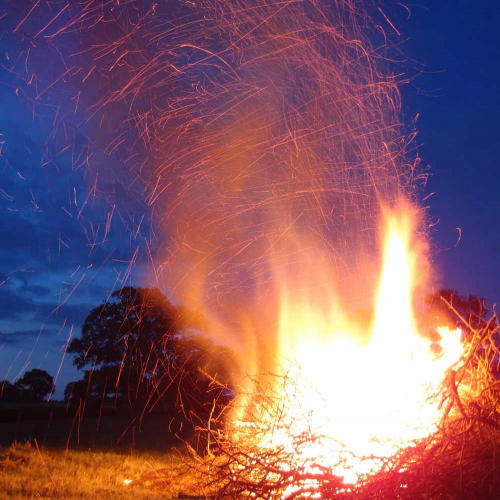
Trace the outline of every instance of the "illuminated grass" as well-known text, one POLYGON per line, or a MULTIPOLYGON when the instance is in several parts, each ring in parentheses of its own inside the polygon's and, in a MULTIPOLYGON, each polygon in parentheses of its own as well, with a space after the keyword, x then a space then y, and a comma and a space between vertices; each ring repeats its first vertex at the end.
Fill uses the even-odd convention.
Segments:
POLYGON ((175 498, 181 488, 187 489, 190 476, 181 474, 177 457, 170 455, 125 455, 107 452, 79 451, 39 450, 33 445, 16 443, 7 448, 0 448, 0 490, 2 499, 14 499, 19 500, 36 498, 51 499, 84 499, 88 500, 113 499, 127 500, 138 499, 163 499, 175 498), (127 479, 133 481, 127 485, 123 482, 127 479))

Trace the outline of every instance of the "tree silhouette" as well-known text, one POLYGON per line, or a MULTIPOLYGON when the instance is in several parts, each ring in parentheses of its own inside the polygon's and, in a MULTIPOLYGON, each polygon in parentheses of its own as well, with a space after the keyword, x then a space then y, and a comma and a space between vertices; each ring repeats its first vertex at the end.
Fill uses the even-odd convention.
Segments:
POLYGON ((149 350, 155 355, 155 363, 161 351, 162 357, 171 355, 174 342, 189 329, 196 328, 202 330, 206 327, 202 315, 192 313, 182 306, 177 307, 172 305, 158 289, 126 287, 114 293, 109 301, 94 309, 88 315, 82 328, 82 336, 72 341, 68 352, 75 354, 74 362, 78 368, 112 365, 121 365, 125 363, 133 366, 140 371, 152 369, 147 359, 149 350))
POLYGON ((4 380, 0 381, 0 400, 7 401, 12 401, 16 399, 17 397, 17 392, 13 384, 7 380, 4 380))
POLYGON ((90 405, 109 401, 120 407, 127 406, 143 414, 155 410, 166 412, 179 422, 179 428, 193 429, 193 423, 198 419, 206 419, 215 406, 221 407, 227 403, 228 393, 212 382, 214 376, 226 382, 228 378, 223 362, 228 353, 226 349, 214 345, 203 333, 206 329, 206 321, 202 316, 183 307, 172 305, 158 289, 126 287, 114 293, 111 298, 89 313, 82 328, 82 335, 71 342, 68 352, 74 354, 74 364, 80 369, 86 369, 82 380, 70 383, 66 388, 65 398, 78 404, 90 405))
POLYGON ((87 389, 88 385, 85 376, 82 380, 72 381, 67 384, 64 393, 64 400, 68 402, 69 401, 80 401, 86 398, 87 389))
POLYGON ((44 370, 38 369, 34 369, 25 373, 23 377, 17 381, 14 385, 15 390, 21 399, 31 401, 42 401, 53 389, 54 382, 52 376, 44 370))
POLYGON ((438 326, 447 326, 451 328, 458 326, 465 327, 466 334, 470 328, 475 329, 484 327, 487 321, 489 312, 484 298, 473 295, 463 296, 454 290, 442 289, 426 297, 424 303, 424 311, 422 317, 421 326, 425 329, 434 329, 438 326), (456 312, 453 311, 448 304, 450 304, 456 312))

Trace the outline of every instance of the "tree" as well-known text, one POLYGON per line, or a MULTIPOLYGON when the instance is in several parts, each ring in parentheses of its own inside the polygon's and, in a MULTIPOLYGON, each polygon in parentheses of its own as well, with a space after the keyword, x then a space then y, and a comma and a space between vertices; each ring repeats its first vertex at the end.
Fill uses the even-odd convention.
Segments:
POLYGON ((477 329, 484 327, 486 323, 489 311, 486 306, 486 299, 474 295, 464 296, 455 291, 447 289, 443 289, 427 296, 424 301, 424 310, 421 316, 421 326, 425 329, 434 329, 438 326, 446 326, 453 328, 459 326, 464 327, 467 333, 469 328, 477 329), (451 309, 448 304, 450 304, 456 312, 451 309))
MULTIPOLYGON (((439 340, 439 335, 436 330, 436 326, 446 326, 453 329, 460 326, 463 340, 470 342, 474 339, 478 340, 478 334, 482 339, 481 343, 475 345, 476 352, 484 355, 483 359, 487 361, 489 369, 495 378, 500 379, 500 360, 499 356, 500 346, 500 331, 496 314, 492 315, 487 307, 485 299, 474 295, 463 296, 452 290, 444 289, 426 297, 423 310, 419 317, 421 331, 425 331, 432 340, 439 340)), ((473 359, 470 363, 476 363, 473 359)))
POLYGON ((185 424, 208 415, 217 401, 221 404, 227 400, 227 395, 214 385, 210 375, 215 375, 227 382, 228 378, 223 366, 224 348, 216 347, 202 332, 207 329, 204 317, 181 306, 173 306, 158 289, 126 287, 114 293, 110 299, 91 311, 85 320, 80 338, 74 338, 67 352, 74 354, 74 364, 80 369, 86 369, 82 380, 69 384, 65 392, 65 398, 75 402, 96 403, 104 400, 113 401, 120 406, 126 405, 143 413, 155 409, 161 409, 185 424))
POLYGON ((76 381, 69 382, 66 386, 64 393, 64 401, 68 402, 72 401, 76 401, 78 402, 86 397, 87 389, 87 384, 84 376, 84 379, 76 381))
POLYGON ((12 383, 7 380, 3 380, 1 381, 0 382, 0 400, 7 401, 12 401, 16 399, 17 399, 17 392, 15 387, 12 383))
POLYGON ((14 387, 21 399, 31 401, 41 401, 53 390, 54 384, 53 378, 49 373, 44 370, 38 369, 34 369, 25 373, 24 376, 15 383, 14 387))

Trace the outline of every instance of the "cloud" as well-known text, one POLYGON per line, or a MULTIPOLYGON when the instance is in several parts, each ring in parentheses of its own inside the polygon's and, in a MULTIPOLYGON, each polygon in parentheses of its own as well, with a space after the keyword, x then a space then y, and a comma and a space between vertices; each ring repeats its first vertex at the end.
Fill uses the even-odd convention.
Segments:
POLYGON ((13 347, 22 347, 26 346, 28 342, 31 342, 39 336, 43 335, 46 336, 47 332, 40 333, 40 329, 36 330, 24 330, 9 332, 0 332, 0 345, 4 344, 13 347))
POLYGON ((47 286, 41 285, 28 285, 26 288, 25 293, 29 296, 35 298, 45 297, 51 294, 52 292, 51 288, 47 286))
POLYGON ((0 250, 2 258, 1 265, 3 270, 6 266, 6 261, 15 261, 26 260, 38 255, 40 239, 40 228, 31 222, 23 218, 17 213, 5 211, 2 215, 2 223, 0 227, 0 240, 2 243, 0 250))
POLYGON ((22 319, 22 318, 32 314, 36 309, 35 302, 26 297, 20 296, 5 287, 0 287, 0 320, 5 320, 22 319))
POLYGON ((63 277, 56 272, 53 277, 48 274, 43 275, 43 285, 40 281, 41 276, 35 273, 26 275, 18 274, 0 288, 0 324, 3 331, 36 329, 43 324, 57 329, 63 324, 73 324, 78 329, 91 310, 99 305, 108 295, 109 291, 106 287, 96 283, 89 285, 83 279, 79 286, 67 282, 61 286, 63 277))

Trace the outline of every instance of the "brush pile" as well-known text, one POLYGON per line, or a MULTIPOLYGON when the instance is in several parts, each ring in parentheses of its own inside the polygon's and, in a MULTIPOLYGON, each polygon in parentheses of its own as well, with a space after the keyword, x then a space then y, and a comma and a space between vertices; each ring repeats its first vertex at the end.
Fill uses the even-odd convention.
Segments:
MULTIPOLYGON (((366 499, 487 499, 500 498, 500 370, 500 325, 495 314, 490 320, 474 329, 463 317, 465 353, 461 363, 449 371, 439 393, 433 396, 439 399, 443 414, 438 430, 432 435, 409 446, 390 458, 373 457, 355 457, 339 443, 326 436, 318 435, 310 428, 302 428, 297 434, 295 423, 281 417, 287 413, 282 410, 292 402, 277 397, 275 392, 269 390, 269 385, 255 381, 258 395, 249 406, 245 402, 246 414, 244 421, 233 420, 232 424, 225 424, 224 430, 214 420, 210 428, 201 430, 208 436, 207 454, 202 457, 192 452, 191 470, 198 478, 199 493, 205 498, 222 499, 226 498, 297 499, 313 498, 366 499), (359 474, 355 484, 348 484, 338 472, 364 462, 376 465, 377 473, 359 474), (322 461, 311 460, 308 451, 319 443, 337 452, 338 462, 325 467, 322 461), (288 433, 287 445, 280 444, 280 433, 288 433), (277 437, 276 443, 269 441, 269 435, 277 437)), ((235 403, 225 411, 239 411, 235 406, 240 399, 235 397, 235 403)), ((288 386, 291 382, 285 375, 281 383, 288 386)), ((300 402, 301 394, 294 394, 294 398, 300 402)), ((223 413, 216 420, 225 418, 228 413, 223 413)), ((304 415, 297 415, 303 422, 304 415)))

